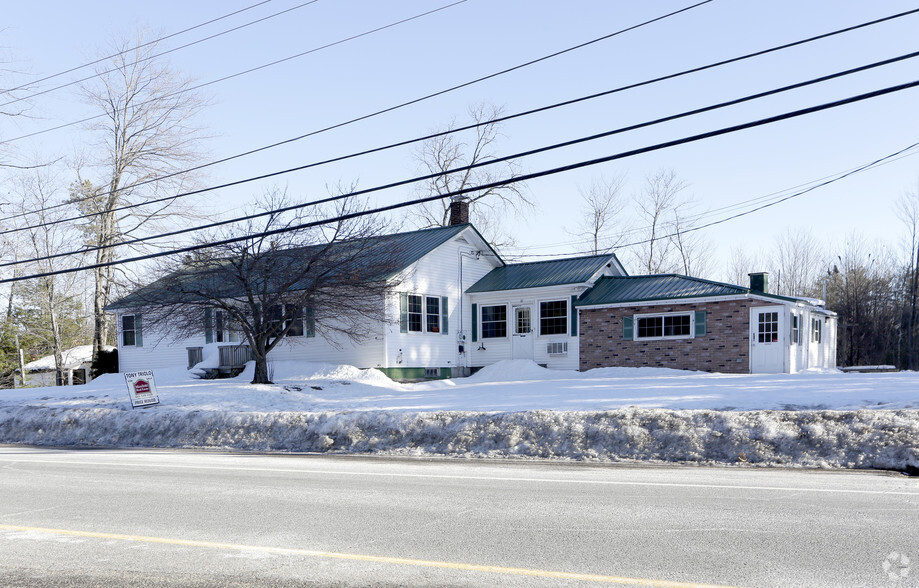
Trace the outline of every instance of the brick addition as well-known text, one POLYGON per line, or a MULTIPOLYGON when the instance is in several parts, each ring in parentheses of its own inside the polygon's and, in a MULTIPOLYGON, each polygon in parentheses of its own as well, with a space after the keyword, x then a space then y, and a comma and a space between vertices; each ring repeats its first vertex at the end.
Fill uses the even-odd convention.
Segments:
POLYGON ((579 367, 581 371, 602 367, 664 367, 678 369, 728 373, 750 373, 750 350, 749 331, 750 307, 773 306, 766 302, 743 298, 735 300, 694 304, 655 305, 607 308, 581 309, 579 315, 580 350, 579 367), (638 314, 702 311, 706 311, 706 333, 704 337, 642 341, 623 340, 622 317, 638 314))

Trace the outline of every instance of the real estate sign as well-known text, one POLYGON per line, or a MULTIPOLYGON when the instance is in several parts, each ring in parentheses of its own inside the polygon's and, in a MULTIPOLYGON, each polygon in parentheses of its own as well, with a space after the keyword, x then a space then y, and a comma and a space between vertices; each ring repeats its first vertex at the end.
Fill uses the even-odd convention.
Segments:
POLYGON ((153 371, 150 370, 125 373, 125 377, 131 402, 133 408, 140 406, 148 406, 159 404, 159 401, 154 381, 153 371))

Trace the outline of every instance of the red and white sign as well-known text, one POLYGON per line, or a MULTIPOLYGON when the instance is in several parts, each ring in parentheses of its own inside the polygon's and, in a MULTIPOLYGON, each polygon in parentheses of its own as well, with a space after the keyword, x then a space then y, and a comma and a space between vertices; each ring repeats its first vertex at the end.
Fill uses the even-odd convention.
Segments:
POLYGON ((125 373, 126 382, 133 409, 139 406, 144 407, 159 404, 159 400, 157 394, 152 370, 148 370, 129 373, 125 373))

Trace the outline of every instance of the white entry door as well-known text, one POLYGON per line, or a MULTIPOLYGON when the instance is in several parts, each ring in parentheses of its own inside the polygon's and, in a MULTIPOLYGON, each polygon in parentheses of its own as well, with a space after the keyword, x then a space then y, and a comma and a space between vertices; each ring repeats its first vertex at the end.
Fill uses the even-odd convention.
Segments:
POLYGON ((787 336, 785 332, 784 307, 760 307, 751 309, 750 325, 751 345, 751 373, 785 373, 785 343, 787 336))
POLYGON ((514 359, 534 359, 534 339, 532 329, 532 307, 528 306, 519 306, 514 308, 514 327, 512 335, 512 351, 514 359))

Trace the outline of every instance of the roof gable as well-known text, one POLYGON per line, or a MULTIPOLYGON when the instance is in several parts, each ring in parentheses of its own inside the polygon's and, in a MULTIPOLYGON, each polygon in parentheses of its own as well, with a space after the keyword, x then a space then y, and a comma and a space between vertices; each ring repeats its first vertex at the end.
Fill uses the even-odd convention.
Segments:
POLYGON ((597 274, 607 267, 615 266, 621 269, 618 259, 611 254, 516 264, 509 264, 492 270, 467 290, 466 293, 489 292, 571 284, 586 284, 595 279, 597 274))

